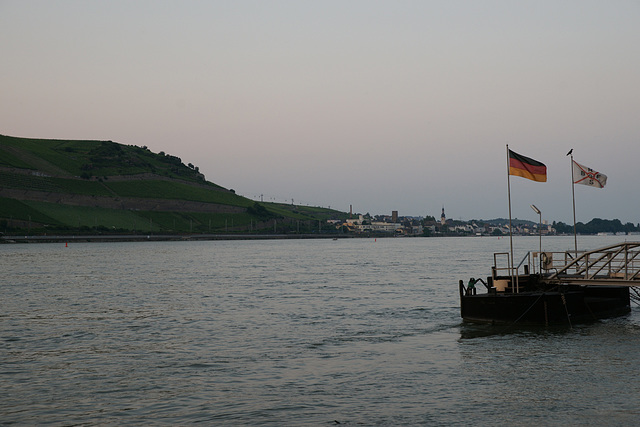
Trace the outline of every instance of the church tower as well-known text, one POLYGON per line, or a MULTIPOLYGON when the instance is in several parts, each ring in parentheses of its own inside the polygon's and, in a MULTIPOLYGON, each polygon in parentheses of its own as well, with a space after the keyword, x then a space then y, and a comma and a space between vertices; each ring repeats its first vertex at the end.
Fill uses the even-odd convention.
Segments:
POLYGON ((443 226, 445 225, 446 219, 445 213, 444 206, 442 208, 442 212, 440 221, 443 226))

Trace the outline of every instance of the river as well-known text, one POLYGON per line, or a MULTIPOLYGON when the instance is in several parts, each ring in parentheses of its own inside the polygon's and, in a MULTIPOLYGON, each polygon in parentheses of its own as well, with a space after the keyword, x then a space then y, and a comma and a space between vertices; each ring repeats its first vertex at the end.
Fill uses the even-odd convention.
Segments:
MULTIPOLYGON (((640 309, 634 303, 630 315, 589 324, 557 328, 532 328, 477 326, 462 323, 459 312, 458 280, 489 275, 493 252, 509 252, 509 238, 475 237, 467 238, 398 238, 372 239, 164 242, 41 244, 0 245, 0 424, 37 425, 292 425, 300 426, 339 425, 636 425, 640 417, 640 309)), ((622 240, 625 236, 579 237, 580 249, 592 249, 622 240)), ((517 261, 529 250, 538 250, 538 237, 513 238, 517 261)), ((573 249, 573 237, 544 237, 543 247, 550 250, 573 249)))

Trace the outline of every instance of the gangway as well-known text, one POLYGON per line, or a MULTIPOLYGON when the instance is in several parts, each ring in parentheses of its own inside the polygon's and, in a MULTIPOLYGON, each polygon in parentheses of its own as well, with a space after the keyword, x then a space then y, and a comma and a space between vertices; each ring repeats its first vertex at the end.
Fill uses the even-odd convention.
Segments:
POLYGON ((555 283, 573 285, 622 286, 635 287, 640 285, 640 242, 624 242, 589 251, 577 252, 573 251, 559 252, 547 252, 533 253, 533 258, 539 257, 538 269, 541 281, 551 284, 555 283))

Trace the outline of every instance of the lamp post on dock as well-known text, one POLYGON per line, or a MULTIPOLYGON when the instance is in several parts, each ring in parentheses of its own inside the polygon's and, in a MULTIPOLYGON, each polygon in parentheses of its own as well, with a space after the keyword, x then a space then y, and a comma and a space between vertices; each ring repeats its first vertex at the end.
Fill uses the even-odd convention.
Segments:
POLYGON ((540 258, 542 251, 542 230, 541 226, 542 222, 541 217, 541 212, 535 205, 531 204, 531 208, 539 215, 539 255, 538 255, 540 258))

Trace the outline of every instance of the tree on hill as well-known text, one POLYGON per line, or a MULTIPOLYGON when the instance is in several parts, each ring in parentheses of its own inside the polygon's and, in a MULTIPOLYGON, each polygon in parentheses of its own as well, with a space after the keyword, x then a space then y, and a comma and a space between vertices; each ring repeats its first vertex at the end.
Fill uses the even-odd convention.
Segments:
MULTIPOLYGON (((626 233, 639 231, 639 227, 635 226, 631 223, 627 223, 623 225, 619 219, 609 220, 595 218, 585 224, 581 222, 577 222, 575 227, 578 234, 616 233, 626 233)), ((558 234, 572 234, 574 231, 573 226, 560 222, 556 223, 554 220, 553 226, 558 234)))
POLYGON ((258 202, 254 202, 254 204, 248 207, 247 211, 250 215, 255 216, 263 220, 279 217, 271 212, 265 207, 258 202))

